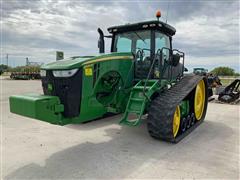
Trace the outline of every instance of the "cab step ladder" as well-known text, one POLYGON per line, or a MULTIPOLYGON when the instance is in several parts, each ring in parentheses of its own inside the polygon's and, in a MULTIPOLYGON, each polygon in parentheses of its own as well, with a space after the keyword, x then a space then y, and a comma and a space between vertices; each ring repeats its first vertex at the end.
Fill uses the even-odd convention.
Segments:
POLYGON ((130 96, 122 119, 120 122, 120 124, 124 124, 132 126, 136 126, 140 123, 142 115, 143 115, 147 104, 151 96, 156 90, 159 87, 158 80, 152 80, 144 81, 146 80, 141 80, 134 86, 130 94, 130 96), (131 114, 132 115, 134 115, 137 117, 134 119, 130 119, 131 114), (145 91, 144 89, 145 86, 145 91))

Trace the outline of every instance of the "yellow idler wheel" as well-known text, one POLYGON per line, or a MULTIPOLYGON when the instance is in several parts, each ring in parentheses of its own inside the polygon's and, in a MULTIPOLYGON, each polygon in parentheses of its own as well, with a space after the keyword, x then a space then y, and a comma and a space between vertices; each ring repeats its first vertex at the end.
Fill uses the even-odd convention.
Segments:
POLYGON ((200 120, 203 114, 205 103, 205 95, 206 97, 205 89, 205 85, 204 80, 201 80, 198 84, 196 88, 196 90, 194 100, 194 111, 196 119, 196 120, 200 120))
POLYGON ((173 121, 173 136, 176 137, 180 126, 180 119, 181 115, 180 112, 180 108, 178 105, 177 107, 174 114, 173 121))

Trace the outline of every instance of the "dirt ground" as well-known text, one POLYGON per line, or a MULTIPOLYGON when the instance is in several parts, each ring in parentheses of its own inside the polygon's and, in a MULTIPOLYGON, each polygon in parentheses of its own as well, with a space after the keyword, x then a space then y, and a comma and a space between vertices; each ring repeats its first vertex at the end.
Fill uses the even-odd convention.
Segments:
POLYGON ((177 144, 172 144, 152 139, 147 133, 146 122, 139 127, 134 127, 120 126, 118 123, 121 115, 103 119, 84 124, 63 126, 63 127, 50 124, 32 119, 23 117, 10 113, 8 99, 10 95, 31 92, 42 92, 40 81, 28 81, 0 80, 3 89, 0 99, 2 122, 2 132, 1 143, 3 148, 2 155, 3 159, 1 163, 3 179, 59 179, 100 178, 105 179, 142 178, 208 178, 239 179, 239 105, 229 105, 213 103, 209 103, 209 106, 205 122, 202 124, 183 140, 177 144))

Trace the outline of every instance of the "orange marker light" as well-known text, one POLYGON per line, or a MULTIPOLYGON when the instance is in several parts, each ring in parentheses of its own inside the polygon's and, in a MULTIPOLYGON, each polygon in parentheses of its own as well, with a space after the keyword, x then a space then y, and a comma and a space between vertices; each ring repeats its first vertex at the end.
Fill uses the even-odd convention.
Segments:
POLYGON ((156 13, 156 17, 159 19, 161 17, 161 13, 159 9, 156 13))

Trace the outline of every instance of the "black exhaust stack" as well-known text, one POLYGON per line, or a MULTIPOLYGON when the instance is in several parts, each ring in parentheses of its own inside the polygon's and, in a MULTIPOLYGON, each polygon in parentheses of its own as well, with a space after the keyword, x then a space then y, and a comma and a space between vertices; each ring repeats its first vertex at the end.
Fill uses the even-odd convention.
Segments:
POLYGON ((105 48, 104 35, 103 31, 99 28, 98 27, 99 38, 98 43, 99 53, 104 53, 105 52, 105 48))

